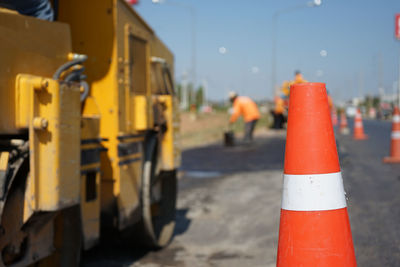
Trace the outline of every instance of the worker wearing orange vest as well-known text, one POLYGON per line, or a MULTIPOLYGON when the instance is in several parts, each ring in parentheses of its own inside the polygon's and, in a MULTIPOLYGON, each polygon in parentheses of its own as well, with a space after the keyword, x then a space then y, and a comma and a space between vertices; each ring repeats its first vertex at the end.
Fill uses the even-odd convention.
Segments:
POLYGON ((293 82, 291 83, 293 84, 304 83, 308 81, 304 79, 300 71, 295 71, 295 78, 293 82))
POLYGON ((300 71, 296 70, 298 71, 295 71, 295 75, 294 80, 290 81, 284 81, 282 85, 281 90, 284 95, 287 99, 289 98, 290 90, 290 86, 294 84, 304 83, 308 81, 304 79, 300 71))
POLYGON ((274 129, 282 129, 283 127, 284 119, 285 105, 284 100, 282 97, 278 96, 276 96, 274 100, 275 104, 274 113, 273 111, 274 119, 274 129))
POLYGON ((331 96, 329 92, 330 91, 327 91, 328 105, 330 110, 333 111, 334 106, 332 97, 331 96))
POLYGON ((230 124, 234 123, 238 118, 242 115, 245 122, 245 134, 244 139, 245 143, 250 143, 253 139, 253 134, 255 126, 257 122, 260 117, 260 114, 256 103, 248 97, 244 96, 238 96, 238 94, 234 92, 230 92, 229 95, 230 100, 233 106, 233 110, 232 114, 230 118, 230 124))

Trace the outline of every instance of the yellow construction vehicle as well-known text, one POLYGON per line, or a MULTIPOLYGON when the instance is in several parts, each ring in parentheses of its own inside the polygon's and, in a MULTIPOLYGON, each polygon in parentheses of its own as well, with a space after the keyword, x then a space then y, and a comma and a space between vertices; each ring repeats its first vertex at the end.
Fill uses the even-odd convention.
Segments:
POLYGON ((171 240, 175 226, 176 174, 181 159, 178 145, 179 118, 173 83, 173 55, 141 17, 123 0, 58 0, 55 9, 57 21, 45 21, 6 9, 0 10, 0 266, 25 266, 36 263, 40 266, 78 266, 81 251, 93 247, 104 233, 131 233, 133 241, 152 247, 163 247, 171 240))

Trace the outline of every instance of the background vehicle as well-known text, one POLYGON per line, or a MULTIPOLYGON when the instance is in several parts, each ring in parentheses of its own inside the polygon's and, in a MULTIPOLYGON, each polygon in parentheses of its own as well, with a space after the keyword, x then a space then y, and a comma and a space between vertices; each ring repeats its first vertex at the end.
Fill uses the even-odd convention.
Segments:
POLYGON ((24 266, 37 262, 53 266, 78 266, 81 249, 89 249, 97 243, 101 233, 133 233, 132 240, 151 247, 163 247, 171 239, 174 227, 176 194, 176 170, 180 163, 180 154, 176 145, 179 121, 173 89, 173 55, 143 20, 125 1, 115 0, 84 1, 76 0, 60 0, 58 4, 58 22, 49 22, 21 15, 8 10, 0 9, 0 77, 0 212, 1 216, 0 235, 0 265, 13 265, 24 266))

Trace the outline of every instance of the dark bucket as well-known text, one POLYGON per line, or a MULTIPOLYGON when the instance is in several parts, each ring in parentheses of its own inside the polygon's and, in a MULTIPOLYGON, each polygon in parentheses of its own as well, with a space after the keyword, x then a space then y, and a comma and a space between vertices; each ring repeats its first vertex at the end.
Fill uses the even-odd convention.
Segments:
POLYGON ((234 146, 235 141, 234 139, 234 135, 233 131, 228 131, 224 133, 224 145, 229 147, 230 146, 234 146))

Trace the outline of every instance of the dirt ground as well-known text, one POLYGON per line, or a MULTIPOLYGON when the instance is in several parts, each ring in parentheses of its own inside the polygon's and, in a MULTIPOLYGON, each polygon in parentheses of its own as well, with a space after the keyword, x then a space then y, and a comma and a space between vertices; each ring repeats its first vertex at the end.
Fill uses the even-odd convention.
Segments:
MULTIPOLYGON (((228 126, 229 114, 222 112, 216 112, 209 114, 200 114, 196 115, 189 113, 181 113, 181 125, 180 129, 181 137, 181 145, 182 149, 186 149, 205 145, 213 143, 223 142, 223 133, 228 130, 228 126)), ((256 126, 260 133, 265 131, 270 119, 267 114, 262 114, 262 118, 258 122, 256 126)), ((233 126, 232 130, 235 132, 235 136, 239 138, 243 136, 243 122, 240 118, 233 126)))
POLYGON ((222 140, 223 133, 228 129, 228 114, 222 113, 205 114, 199 115, 195 115, 188 113, 181 113, 181 125, 180 129, 181 139, 181 147, 185 149, 215 142, 222 140))

